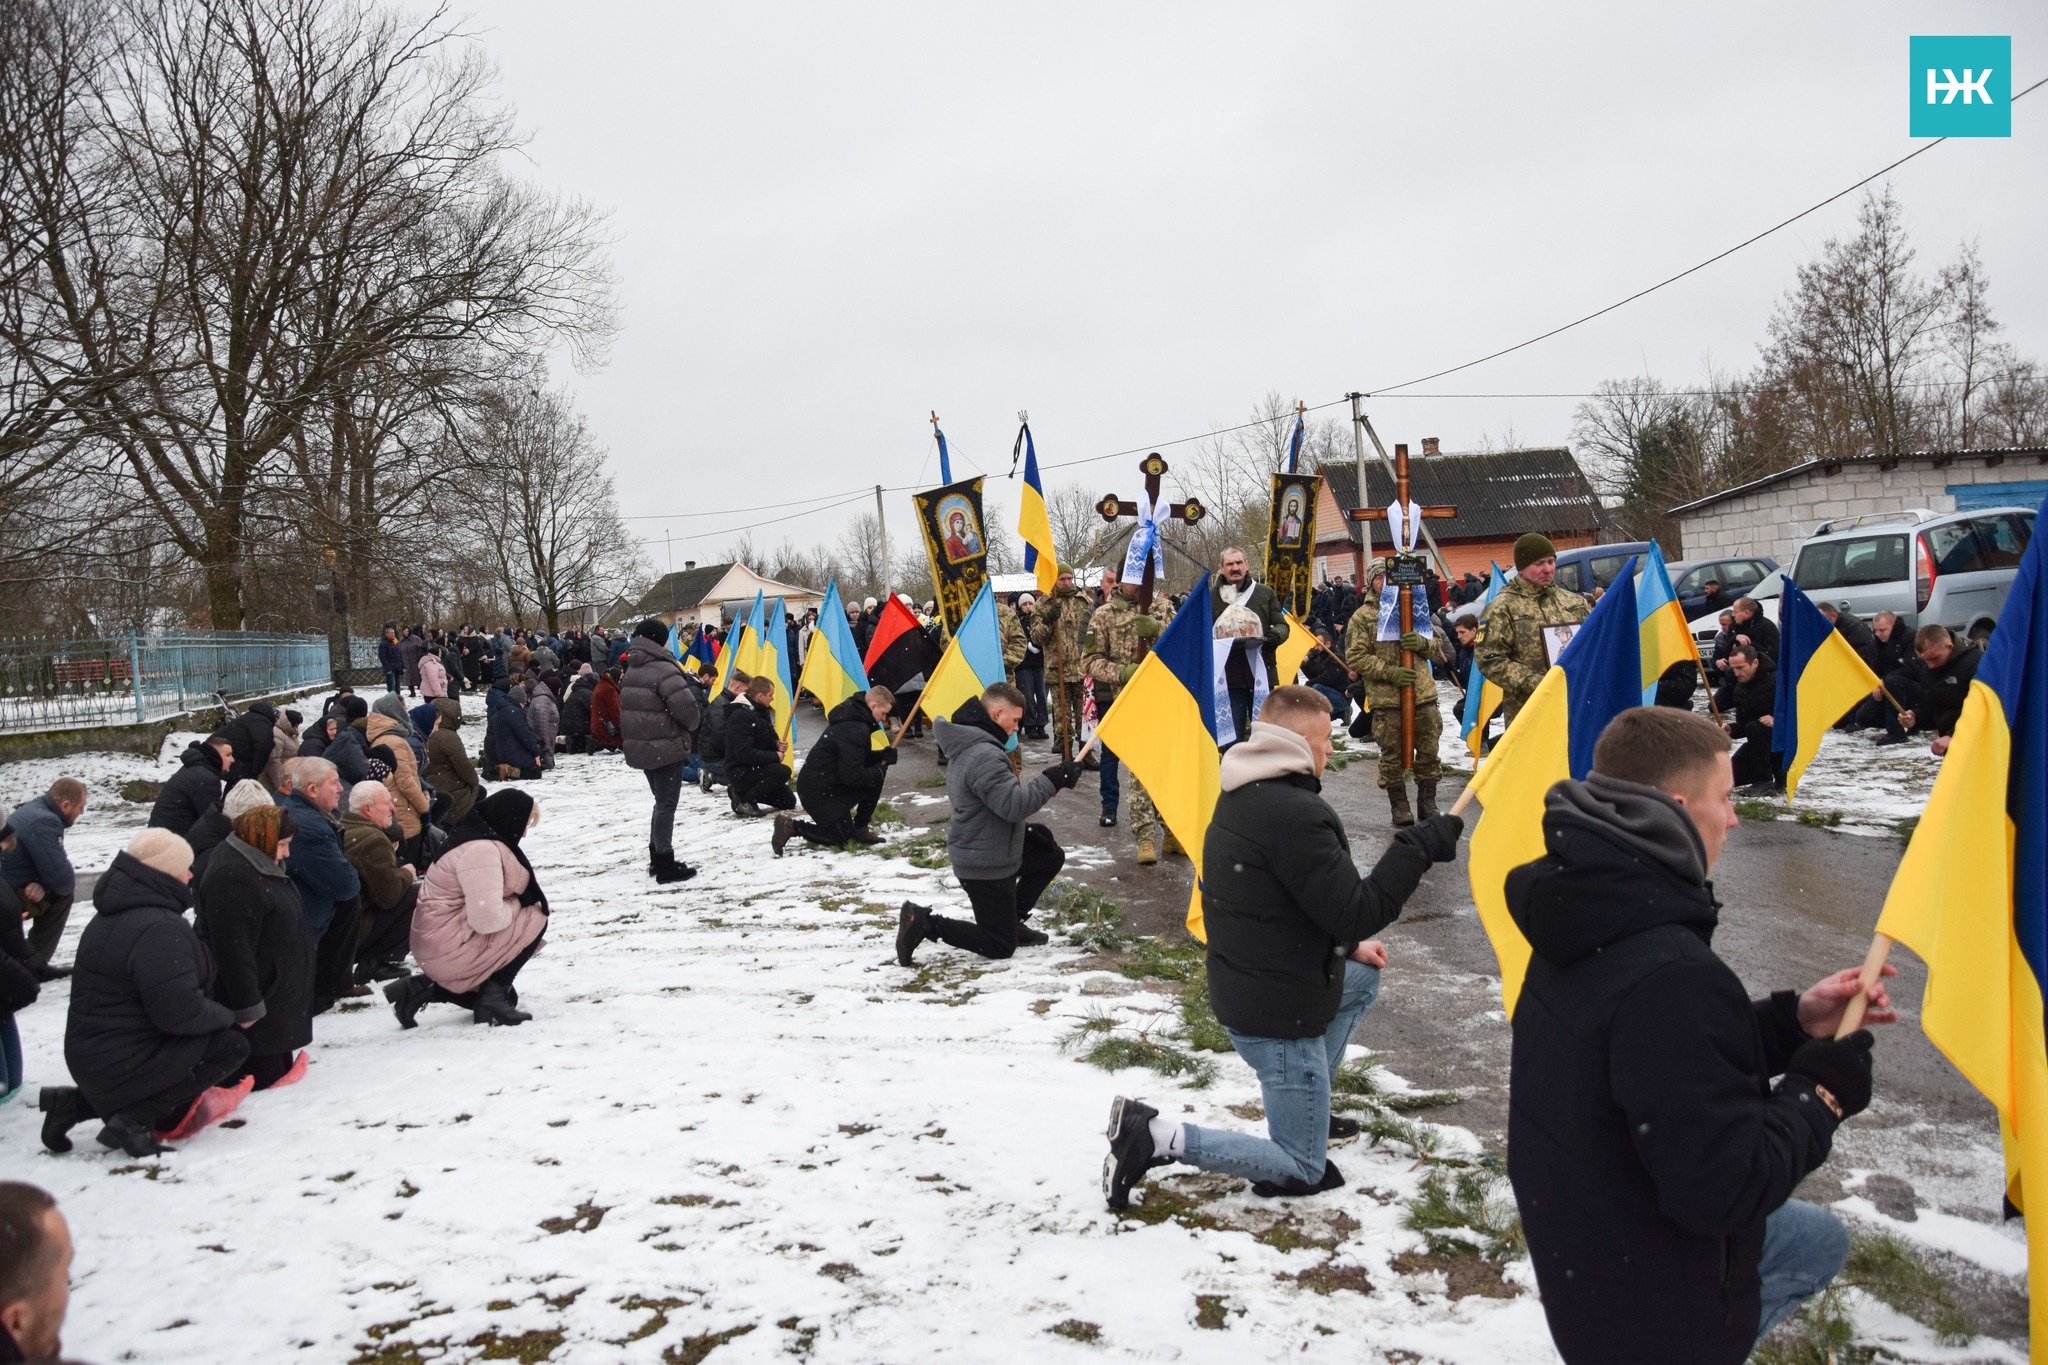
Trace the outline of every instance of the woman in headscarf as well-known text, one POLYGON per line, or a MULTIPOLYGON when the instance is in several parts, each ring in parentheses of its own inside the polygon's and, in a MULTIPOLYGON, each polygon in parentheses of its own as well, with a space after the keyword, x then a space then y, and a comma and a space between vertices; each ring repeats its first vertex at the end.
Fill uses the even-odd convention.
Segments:
POLYGON ((462 720, 460 702, 453 698, 442 698, 434 704, 441 718, 427 736, 428 762, 425 773, 428 782, 436 792, 448 797, 448 807, 438 821, 444 828, 451 828, 469 815, 483 793, 483 786, 458 733, 462 720))
POLYGON ((476 1023, 516 1025, 532 1017, 518 1008, 514 977, 542 944, 549 907, 520 841, 539 816, 534 800, 522 790, 507 787, 490 795, 459 823, 421 885, 411 929, 411 951, 423 971, 391 983, 384 991, 403 1028, 413 1028, 419 1008, 433 1000, 471 1009, 476 1023))
POLYGON ((217 968, 213 996, 231 1010, 249 1045, 249 1058, 225 1086, 250 1076, 258 1090, 293 1084, 304 1076, 308 1059, 302 1049, 311 1042, 315 947, 297 887, 281 865, 298 830, 296 819, 280 806, 262 805, 243 810, 233 821, 233 833, 213 852, 195 886, 195 930, 212 954, 217 968))
POLYGON ((381 779, 393 796, 402 854, 416 855, 408 861, 424 861, 418 846, 432 802, 419 777, 426 761, 424 743, 416 736, 401 699, 395 694, 386 694, 375 703, 365 725, 370 753, 383 759, 390 772, 381 779))

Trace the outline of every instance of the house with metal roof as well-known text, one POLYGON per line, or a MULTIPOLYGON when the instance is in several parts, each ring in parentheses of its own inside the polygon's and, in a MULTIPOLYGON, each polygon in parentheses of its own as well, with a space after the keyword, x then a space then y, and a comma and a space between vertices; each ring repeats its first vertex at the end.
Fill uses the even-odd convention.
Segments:
POLYGON ((635 620, 656 617, 669 624, 729 624, 735 614, 750 607, 757 592, 770 601, 781 596, 785 612, 801 617, 806 610, 823 605, 823 590, 775 581, 735 561, 703 566, 688 561, 683 570, 666 574, 642 595, 636 607, 635 620))

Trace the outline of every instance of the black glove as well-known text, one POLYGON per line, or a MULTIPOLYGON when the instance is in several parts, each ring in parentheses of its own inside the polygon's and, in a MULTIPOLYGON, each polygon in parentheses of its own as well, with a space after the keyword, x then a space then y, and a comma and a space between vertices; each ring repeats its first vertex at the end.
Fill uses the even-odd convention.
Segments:
POLYGON ((1440 814, 1416 825, 1397 829, 1395 839, 1423 851, 1433 862, 1449 862, 1455 859, 1457 842, 1464 828, 1462 817, 1449 814, 1440 814))
POLYGON ((879 751, 879 762, 884 766, 894 765, 898 761, 899 755, 895 746, 888 746, 879 751))
POLYGON ((1874 1039, 1868 1029, 1861 1029, 1842 1039, 1812 1039, 1798 1046, 1787 1067, 1787 1077, 1798 1077, 1826 1090, 1840 1107, 1843 1119, 1852 1116, 1866 1109, 1872 1097, 1874 1039))
POLYGON ((1082 770, 1079 764, 1074 762, 1064 762, 1044 770, 1044 774, 1053 784, 1056 790, 1071 789, 1076 785, 1082 770))

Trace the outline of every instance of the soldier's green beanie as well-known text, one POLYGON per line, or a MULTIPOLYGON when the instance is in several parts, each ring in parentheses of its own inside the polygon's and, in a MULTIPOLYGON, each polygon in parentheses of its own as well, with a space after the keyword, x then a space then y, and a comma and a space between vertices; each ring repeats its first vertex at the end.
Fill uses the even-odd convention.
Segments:
POLYGON ((1518 573, 1540 559, 1553 556, 1557 553, 1552 542, 1541 533, 1531 532, 1520 537, 1515 543, 1513 553, 1515 567, 1518 573))

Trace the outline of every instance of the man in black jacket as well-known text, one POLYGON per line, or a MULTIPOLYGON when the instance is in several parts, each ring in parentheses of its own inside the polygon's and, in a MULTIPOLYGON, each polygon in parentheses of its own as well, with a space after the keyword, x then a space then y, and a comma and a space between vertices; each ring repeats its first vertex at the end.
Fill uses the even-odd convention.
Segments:
POLYGON ((1401 830, 1369 876, 1358 875, 1341 820, 1320 795, 1320 778, 1331 752, 1330 711, 1325 699, 1307 687, 1274 688, 1247 738, 1224 755, 1219 799, 1205 838, 1202 895, 1207 934, 1207 974, 1212 1003, 1236 1050, 1260 1077, 1269 1138, 1164 1120, 1150 1105, 1119 1097, 1111 1109, 1103 1180, 1109 1207, 1120 1210, 1148 1167, 1177 1161, 1250 1179, 1254 1193, 1269 1197, 1313 1194, 1344 1183, 1325 1153, 1330 1137, 1355 1134, 1357 1124, 1330 1115, 1331 1082, 1358 1021, 1376 998, 1387 952, 1370 937, 1394 921, 1430 863, 1453 860, 1462 820, 1442 814, 1401 830))
POLYGON ((1900 711, 1891 701, 1910 711, 1919 703, 1927 678, 1927 668, 1913 653, 1913 632, 1905 627, 1894 613, 1881 610, 1869 623, 1875 643, 1875 657, 1870 665, 1882 681, 1857 708, 1854 719, 1854 729, 1882 728, 1886 733, 1876 741, 1880 746, 1906 742, 1906 728, 1899 722, 1900 711))
POLYGON ((1736 645, 1748 644, 1754 647, 1760 657, 1775 665, 1780 648, 1780 633, 1777 624, 1764 614, 1760 606, 1753 598, 1743 597, 1736 600, 1732 608, 1734 639, 1736 645))
POLYGON ((789 745, 777 733, 773 708, 774 681, 764 675, 755 677, 746 685, 745 704, 733 706, 728 713, 726 736, 726 766, 731 806, 735 814, 750 818, 766 814, 764 807, 786 812, 796 806, 796 798, 789 787, 792 772, 785 761, 789 745))
POLYGON ((149 826, 167 829, 186 837, 204 813, 219 807, 224 791, 224 775, 233 759, 231 739, 223 733, 217 732, 204 741, 190 744, 181 757, 181 767, 162 787, 147 822, 149 826))
MULTIPOLYGON (((1855 967, 1832 975, 1810 989, 1754 1002, 1710 946, 1719 908, 1708 875, 1736 821, 1726 740, 1705 717, 1660 707, 1626 710, 1600 735, 1587 781, 1556 783, 1545 802, 1546 857, 1513 870, 1506 881, 1507 907, 1534 950, 1513 1015, 1508 1166, 1551 1334, 1569 1365, 1738 1365, 1769 1330, 1831 1281, 1848 1252, 1848 1236, 1833 1215, 1788 1196, 1827 1157, 1835 1128, 1870 1102, 1872 1037, 1866 1030, 1835 1040, 1846 1004, 1861 992, 1855 967)), ((1868 1023, 1895 1019, 1881 981, 1870 987, 1868 1023)))
POLYGON ((1898 718, 1906 729, 1927 728, 1936 732, 1931 751, 1938 756, 1946 753, 1983 652, 1980 646, 1971 641, 1957 641, 1948 628, 1938 625, 1923 626, 1914 637, 1915 652, 1928 673, 1922 687, 1923 700, 1898 718))
POLYGON ((748 706, 745 695, 751 676, 736 667, 728 672, 725 690, 709 703, 700 724, 699 739, 699 786, 709 794, 717 784, 726 783, 726 736, 734 709, 748 706))
POLYGON ((785 812, 776 814, 771 844, 777 857, 793 834, 818 845, 839 846, 850 841, 873 845, 881 841, 869 828, 884 785, 887 768, 897 760, 896 749, 888 744, 884 723, 894 707, 894 694, 886 687, 874 686, 863 695, 847 698, 830 712, 825 731, 808 751, 796 783, 796 795, 813 823, 795 820, 785 812))
POLYGON ((275 730, 278 714, 274 705, 266 701, 257 701, 242 713, 227 721, 220 732, 228 738, 232 749, 232 760, 226 776, 226 785, 231 786, 244 779, 262 780, 276 741, 275 730))
POLYGON ((1735 677, 1730 692, 1732 718, 1721 727, 1730 738, 1744 742, 1732 758, 1736 782, 1755 795, 1782 787, 1782 773, 1777 755, 1772 750, 1777 669, 1772 661, 1761 656, 1755 645, 1740 644, 1731 652, 1730 663, 1735 677))

